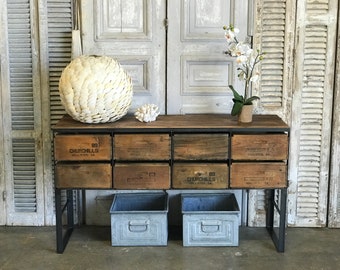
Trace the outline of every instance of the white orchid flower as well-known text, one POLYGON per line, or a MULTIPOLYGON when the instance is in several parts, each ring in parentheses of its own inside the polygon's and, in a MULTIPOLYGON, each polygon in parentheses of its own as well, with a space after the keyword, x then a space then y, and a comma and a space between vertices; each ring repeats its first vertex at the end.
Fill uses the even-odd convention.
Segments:
MULTIPOLYGON (((255 67, 259 62, 263 60, 263 53, 258 50, 256 52, 251 48, 251 44, 247 40, 240 42, 237 37, 237 33, 239 33, 239 29, 235 28, 231 24, 228 26, 222 26, 225 31, 225 37, 227 41, 227 49, 224 53, 228 55, 236 58, 237 70, 239 80, 243 80, 245 82, 244 89, 244 93, 243 100, 245 101, 249 100, 248 95, 249 86, 251 82, 256 82, 260 79, 259 72, 255 73, 255 67)), ((229 86, 234 92, 236 91, 231 84, 229 86)), ((254 97, 250 97, 250 99, 259 98, 255 96, 254 97)), ((234 96, 235 97, 235 92, 234 96)))
POLYGON ((237 41, 236 40, 235 38, 238 33, 239 33, 239 29, 237 28, 235 28, 231 25, 227 26, 229 27, 225 27, 223 28, 227 31, 225 31, 225 37, 228 43, 233 42, 237 41))
POLYGON ((241 55, 236 58, 236 63, 240 65, 247 63, 248 59, 247 56, 243 55, 241 55))
POLYGON ((257 82, 259 79, 259 74, 257 71, 255 75, 254 75, 250 78, 250 82, 257 82))
POLYGON ((247 56, 252 53, 252 49, 251 49, 249 44, 248 43, 244 43, 240 42, 241 43, 238 43, 236 47, 238 51, 238 55, 245 55, 247 56))
POLYGON ((227 41, 228 43, 229 41, 229 43, 234 41, 235 35, 236 34, 232 31, 228 29, 229 30, 225 31, 225 37, 227 41))
POLYGON ((233 31, 236 37, 236 35, 241 31, 237 28, 233 28, 233 31))

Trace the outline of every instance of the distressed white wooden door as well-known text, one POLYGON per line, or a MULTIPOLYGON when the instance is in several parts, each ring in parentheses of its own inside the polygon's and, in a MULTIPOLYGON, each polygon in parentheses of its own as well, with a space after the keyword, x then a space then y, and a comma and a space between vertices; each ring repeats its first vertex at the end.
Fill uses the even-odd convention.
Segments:
MULTIPOLYGON (((166 27, 165 23, 166 13, 166 0, 90 0, 88 1, 81 1, 83 44, 83 54, 108 55, 118 60, 127 71, 132 78, 134 89, 134 94, 131 107, 129 113, 133 113, 138 107, 147 103, 157 104, 162 114, 164 114, 166 109, 165 85, 166 76, 165 72, 166 68, 166 27)), ((102 213, 108 213, 112 200, 111 196, 102 191, 86 191, 87 212, 86 219, 87 224, 109 224, 109 219, 102 213)))
MULTIPOLYGON (((275 1, 265 0, 258 0, 254 2, 255 17, 254 38, 254 49, 261 49, 265 54, 265 59, 261 63, 259 70, 261 78, 259 84, 253 85, 253 94, 260 96, 260 100, 257 104, 255 109, 258 114, 275 114, 282 118, 291 127, 291 98, 292 94, 293 68, 295 22, 296 0, 279 0, 275 1)), ((248 226, 265 226, 265 216, 266 208, 265 199, 266 193, 262 190, 249 190, 248 217, 248 226)), ((291 141, 295 140, 295 136, 291 134, 291 141)))
MULTIPOLYGON (((337 44, 337 52, 336 65, 335 76, 334 99, 333 111, 332 134, 331 152, 330 175, 329 212, 328 219, 330 227, 340 228, 340 41, 337 44)), ((338 20, 338 31, 337 36, 338 42, 340 39, 340 20, 338 20)))
MULTIPOLYGON (((103 54, 110 55, 118 59, 129 72, 133 79, 135 89, 132 110, 145 103, 155 103, 160 107, 162 113, 174 113, 213 112, 228 113, 231 109, 231 92, 226 91, 228 83, 233 83, 236 76, 233 59, 227 59, 223 52, 225 49, 223 25, 232 23, 240 27, 243 38, 247 32, 247 6, 248 0, 237 1, 229 0, 172 0, 168 1, 162 0, 153 1, 143 0, 114 1, 105 0, 101 1, 82 1, 82 25, 84 54, 103 54)), ((100 198, 106 199, 106 195, 97 195, 87 192, 88 211, 87 220, 90 224, 93 219, 98 223, 105 223, 98 217, 92 218, 92 212, 101 212, 98 205, 92 205, 93 197, 98 202, 100 198), (96 206, 97 210, 93 211, 96 206)))
MULTIPOLYGON (((261 98, 257 108, 258 113, 271 113, 278 114, 291 126, 289 166, 289 186, 287 211, 288 215, 288 226, 307 226, 311 227, 326 226, 329 177, 329 171, 331 147, 330 142, 332 127, 331 121, 332 115, 336 33, 338 0, 314 1, 304 0, 300 1, 286 0, 271 1, 267 0, 256 0, 257 17, 254 43, 262 46, 267 53, 266 58, 261 67, 261 83, 255 91, 261 98)), ((250 192, 250 225, 263 226, 265 214, 264 193, 260 190, 250 192)), ((338 172, 334 168, 333 173, 338 172)))
POLYGON ((172 0, 168 2, 168 44, 167 67, 168 72, 167 81, 167 110, 169 114, 202 113, 230 113, 232 105, 232 92, 226 87, 230 84, 239 85, 233 59, 226 56, 223 52, 225 49, 225 43, 223 25, 233 24, 241 30, 240 37, 245 37, 247 33, 248 0, 237 1, 227 0, 172 0))
POLYGON ((290 154, 290 180, 288 203, 289 211, 288 222, 295 226, 326 226, 327 214, 330 163, 332 123, 332 111, 334 87, 336 42, 336 34, 338 15, 338 0, 329 0, 325 1, 297 1, 296 43, 295 47, 296 53, 294 68, 294 83, 292 101, 292 134, 291 149, 295 149, 290 154))
MULTIPOLYGON (((6 193, 5 189, 4 166, 4 160, 2 154, 0 157, 0 226, 6 224, 6 210, 5 203, 6 193)), ((3 108, 2 102, 3 100, 2 96, 3 90, 6 86, 3 78, 7 76, 5 71, 6 65, 4 65, 4 59, 6 50, 5 49, 5 42, 0 42, 0 108, 3 108)), ((0 36, 4 37, 6 32, 5 29, 5 18, 7 17, 4 12, 5 8, 4 1, 0 1, 0 36)), ((4 147, 3 149, 4 141, 3 132, 0 132, 0 153, 4 153, 4 147)), ((4 126, 3 125, 2 117, 0 117, 0 130, 2 131, 4 126)))
POLYGON ((42 148, 43 147, 42 136, 40 70, 39 61, 38 6, 36 1, 22 0, 15 1, 2 1, 1 6, 1 98, 1 113, 2 117, 1 126, 1 174, 0 187, 3 191, 1 198, 5 205, 0 208, 0 212, 5 207, 6 216, 0 219, 0 223, 4 223, 8 225, 44 225, 45 212, 44 197, 44 180, 42 148))
POLYGON ((166 1, 162 0, 92 0, 90 1, 82 1, 82 11, 83 53, 88 54, 106 55, 111 56, 117 59, 127 71, 132 78, 134 87, 134 95, 132 105, 130 112, 134 112, 137 107, 147 103, 154 103, 160 108, 161 113, 165 113, 165 73, 166 35, 165 21, 166 15, 166 1))

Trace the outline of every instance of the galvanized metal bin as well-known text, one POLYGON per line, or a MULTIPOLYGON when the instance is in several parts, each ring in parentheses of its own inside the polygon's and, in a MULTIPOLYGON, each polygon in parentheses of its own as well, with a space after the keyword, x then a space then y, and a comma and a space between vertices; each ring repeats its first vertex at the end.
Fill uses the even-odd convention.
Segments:
POLYGON ((217 194, 215 193, 211 193, 207 194, 182 194, 181 203, 183 218, 183 246, 238 246, 239 240, 239 207, 234 194, 230 193, 217 194))
POLYGON ((110 211, 111 217, 111 234, 112 246, 163 246, 167 245, 168 235, 168 222, 167 218, 168 208, 168 197, 167 193, 161 192, 155 192, 153 193, 133 193, 127 194, 123 193, 115 195, 113 201, 110 211))

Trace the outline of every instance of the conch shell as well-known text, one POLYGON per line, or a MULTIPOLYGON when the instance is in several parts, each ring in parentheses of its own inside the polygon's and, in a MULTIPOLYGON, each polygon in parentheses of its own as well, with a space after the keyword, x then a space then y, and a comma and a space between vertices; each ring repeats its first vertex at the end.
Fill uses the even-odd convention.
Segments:
POLYGON ((135 115, 136 119, 137 119, 141 122, 150 122, 155 121, 157 117, 160 113, 158 106, 154 104, 145 104, 137 109, 134 115, 135 115))

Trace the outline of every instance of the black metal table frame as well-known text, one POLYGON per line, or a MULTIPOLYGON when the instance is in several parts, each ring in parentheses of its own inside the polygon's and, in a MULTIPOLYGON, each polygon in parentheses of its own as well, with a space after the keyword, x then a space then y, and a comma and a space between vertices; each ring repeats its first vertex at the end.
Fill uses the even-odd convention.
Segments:
MULTIPOLYGON (((208 125, 208 127, 200 125, 193 127, 190 123, 190 128, 183 124, 176 127, 161 126, 157 127, 148 127, 144 125, 137 127, 135 121, 132 127, 102 127, 98 126, 89 128, 78 127, 60 126, 55 128, 54 133, 74 134, 76 130, 78 134, 89 133, 94 134, 107 133, 111 134, 128 133, 132 134, 137 133, 168 133, 172 136, 174 132, 176 133, 229 133, 229 139, 228 164, 231 166, 232 162, 230 147, 233 134, 246 134, 269 133, 287 133, 288 137, 290 136, 289 127, 281 124, 272 127, 257 125, 263 117, 267 118, 271 118, 274 116, 258 115, 258 120, 254 121, 255 125, 249 128, 237 125, 227 126, 219 125, 218 127, 208 125)), ((285 248, 286 218, 287 194, 287 187, 282 187, 260 188, 267 191, 266 202, 266 227, 278 252, 284 252, 285 248), (279 222, 278 227, 275 226, 276 211, 279 216, 279 222), (275 190, 280 192, 278 199, 276 201, 275 190)), ((57 241, 57 253, 63 253, 74 229, 73 204, 73 190, 88 190, 85 188, 55 188, 56 229, 57 241), (62 206, 61 193, 62 190, 66 190, 66 195, 67 199, 65 205, 62 206), (67 209, 67 224, 63 226, 62 219, 62 215, 67 209), (66 229, 65 233, 62 232, 66 229)), ((214 115, 214 119, 223 121, 226 118, 222 115, 214 115)), ((252 190, 252 188, 234 188, 241 190, 252 190)), ((288 167, 288 160, 285 165, 288 167)))
MULTIPOLYGON (((268 191, 268 195, 266 198, 267 205, 266 218, 266 227, 278 252, 284 252, 285 248, 286 213, 287 193, 287 188, 282 188, 278 189, 265 189, 268 191), (276 210, 279 215, 279 226, 277 227, 278 232, 274 226, 275 212, 276 210), (278 202, 275 201, 275 191, 280 191, 280 194, 278 202)), ((74 189, 66 189, 66 201, 64 205, 62 205, 61 192, 65 189, 61 189, 55 188, 55 198, 56 220, 56 233, 57 253, 62 254, 66 247, 71 236, 75 226, 74 220, 73 193, 74 189), (62 216, 66 209, 67 213, 67 224, 63 226, 62 220, 62 216)))

